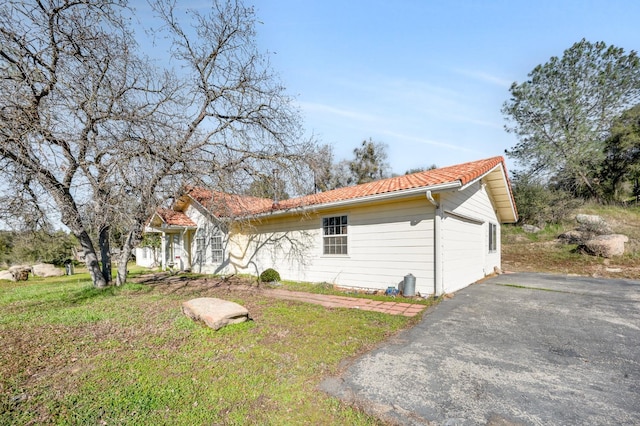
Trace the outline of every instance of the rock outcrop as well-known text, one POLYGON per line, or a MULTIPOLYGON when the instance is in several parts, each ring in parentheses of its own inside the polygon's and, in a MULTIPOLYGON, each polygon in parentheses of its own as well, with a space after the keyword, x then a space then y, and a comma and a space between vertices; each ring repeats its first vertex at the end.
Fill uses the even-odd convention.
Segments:
POLYGON ((578 214, 575 219, 578 224, 577 229, 568 231, 558 236, 558 240, 567 244, 576 244, 584 252, 595 256, 599 256, 607 258, 623 255, 625 250, 624 243, 629 241, 627 236, 619 234, 613 234, 612 228, 602 217, 595 215, 578 214))
POLYGON ((51 264, 41 263, 32 266, 32 272, 34 276, 45 277, 49 277, 60 276, 64 275, 64 271, 62 269, 58 268, 51 264))
POLYGON ((215 298, 205 298, 198 298, 183 302, 182 307, 183 313, 190 318, 196 321, 202 321, 209 327, 216 330, 230 324, 235 324, 247 321, 249 318, 249 313, 246 308, 236 303, 215 298))

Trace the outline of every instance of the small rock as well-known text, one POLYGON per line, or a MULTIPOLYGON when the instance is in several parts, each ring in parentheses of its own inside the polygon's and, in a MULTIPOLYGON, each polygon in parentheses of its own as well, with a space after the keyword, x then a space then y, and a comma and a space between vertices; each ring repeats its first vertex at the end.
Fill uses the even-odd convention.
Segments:
POLYGON ((522 227, 523 231, 526 233, 537 233, 541 231, 541 228, 538 227, 534 225, 524 224, 522 227))
POLYGON ((211 328, 217 330, 229 324, 235 324, 247 321, 249 317, 248 309, 236 303, 215 298, 204 298, 198 298, 183 302, 182 307, 183 313, 188 317, 196 321, 201 321, 211 328))
POLYGON ((605 268, 605 271, 608 272, 613 273, 617 273, 622 272, 622 269, 620 268, 605 268))

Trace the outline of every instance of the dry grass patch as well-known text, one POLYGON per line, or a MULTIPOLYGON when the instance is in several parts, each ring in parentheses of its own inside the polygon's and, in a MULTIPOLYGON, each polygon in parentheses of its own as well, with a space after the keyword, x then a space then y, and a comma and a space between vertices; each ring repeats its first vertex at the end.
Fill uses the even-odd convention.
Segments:
POLYGON ((611 225, 613 232, 629 236, 629 242, 625 244, 625 255, 609 259, 582 254, 577 249, 577 245, 567 245, 557 242, 557 236, 566 231, 573 229, 577 226, 575 222, 569 221, 559 225, 550 225, 537 234, 525 234, 520 227, 506 225, 502 227, 502 262, 504 271, 523 272, 546 272, 610 278, 640 279, 640 207, 630 207, 587 205, 575 213, 593 214, 601 216, 611 225))

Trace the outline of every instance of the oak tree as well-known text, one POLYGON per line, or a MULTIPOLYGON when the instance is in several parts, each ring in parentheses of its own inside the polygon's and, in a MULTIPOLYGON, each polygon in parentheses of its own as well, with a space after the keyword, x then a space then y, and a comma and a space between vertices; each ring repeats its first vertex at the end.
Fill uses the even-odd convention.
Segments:
POLYGON ((158 39, 168 40, 170 62, 152 60, 142 53, 130 25, 136 15, 124 2, 104 0, 71 1, 67 0, 24 1, 10 0, 0 5, 0 175, 7 184, 0 187, 5 197, 17 193, 33 210, 50 220, 57 215, 79 241, 95 287, 103 287, 111 283, 111 239, 115 226, 121 234, 117 284, 126 280, 126 264, 149 216, 156 206, 176 195, 185 184, 205 184, 217 190, 232 192, 245 187, 255 176, 275 168, 283 169, 293 184, 305 174, 300 171, 314 151, 313 142, 301 138, 300 116, 255 41, 255 14, 240 1, 212 1, 211 8, 176 12, 176 4, 169 0, 152 2, 158 39))

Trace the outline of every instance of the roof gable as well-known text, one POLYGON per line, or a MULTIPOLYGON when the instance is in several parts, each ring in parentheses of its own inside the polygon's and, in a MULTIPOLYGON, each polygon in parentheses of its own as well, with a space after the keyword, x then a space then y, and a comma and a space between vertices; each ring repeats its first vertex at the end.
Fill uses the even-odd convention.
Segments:
POLYGON ((171 209, 158 208, 154 214, 149 221, 149 226, 155 226, 163 224, 167 226, 180 227, 195 227, 198 225, 187 216, 184 212, 171 209))

